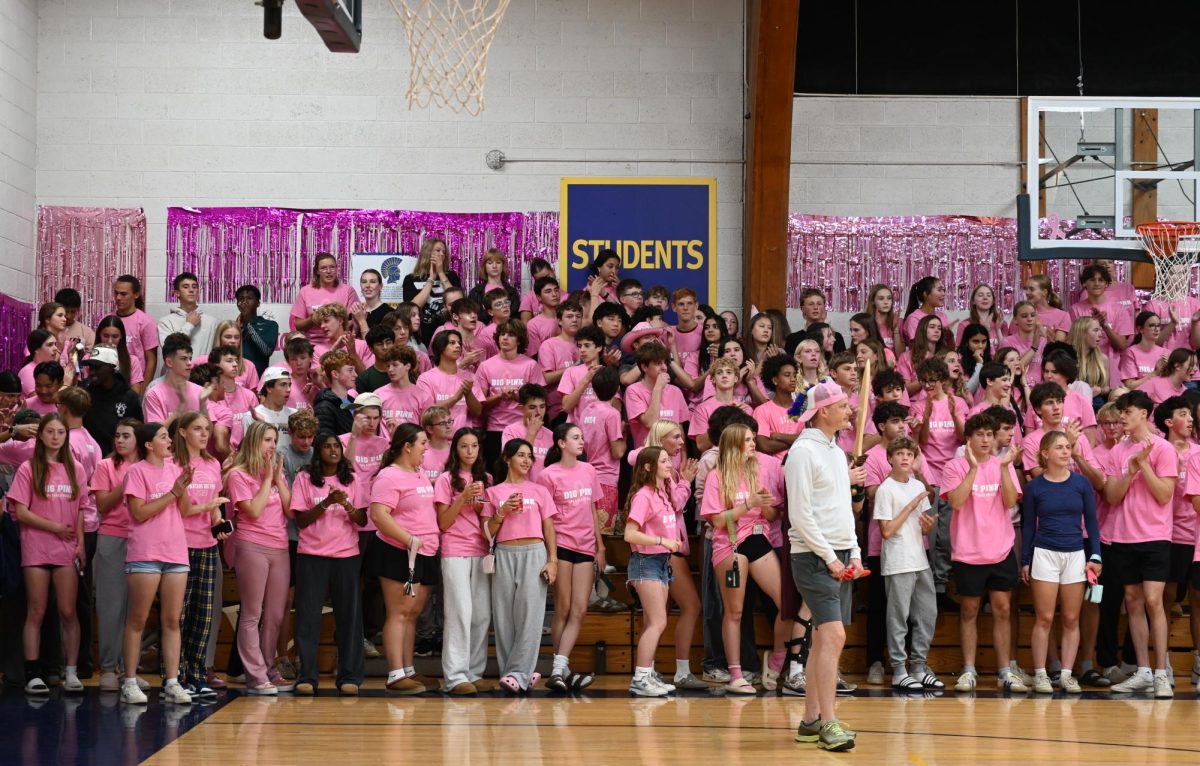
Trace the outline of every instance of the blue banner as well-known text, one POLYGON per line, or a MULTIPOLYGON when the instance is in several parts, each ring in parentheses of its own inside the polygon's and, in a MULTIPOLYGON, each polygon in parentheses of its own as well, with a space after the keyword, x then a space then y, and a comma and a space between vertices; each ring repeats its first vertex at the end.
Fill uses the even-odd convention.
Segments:
POLYGON ((620 278, 638 278, 645 292, 659 284, 671 291, 684 287, 694 290, 700 303, 716 306, 716 178, 563 178, 561 184, 560 237, 560 281, 570 290, 586 288, 591 264, 600 251, 612 248, 621 257, 620 278))

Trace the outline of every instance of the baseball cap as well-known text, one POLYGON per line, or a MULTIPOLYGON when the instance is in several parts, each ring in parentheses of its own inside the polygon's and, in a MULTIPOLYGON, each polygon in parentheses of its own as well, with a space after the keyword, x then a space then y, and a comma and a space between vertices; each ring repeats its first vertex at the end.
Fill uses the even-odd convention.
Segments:
POLYGON ((89 358, 83 361, 83 364, 107 364, 117 368, 118 364, 118 355, 114 348, 106 346, 95 346, 93 349, 89 358))
POLYGON ((366 392, 357 395, 350 405, 350 407, 355 409, 367 407, 376 407, 382 409, 382 400, 377 394, 370 392, 366 392))
POLYGON ((846 400, 847 396, 840 386, 832 382, 824 382, 813 387, 807 392, 805 409, 799 418, 799 422, 806 423, 816 414, 817 410, 846 400))
POLYGON ((273 382, 280 380, 291 380, 291 374, 289 370, 285 368, 277 366, 271 366, 264 371, 259 381, 259 387, 260 389, 273 382))

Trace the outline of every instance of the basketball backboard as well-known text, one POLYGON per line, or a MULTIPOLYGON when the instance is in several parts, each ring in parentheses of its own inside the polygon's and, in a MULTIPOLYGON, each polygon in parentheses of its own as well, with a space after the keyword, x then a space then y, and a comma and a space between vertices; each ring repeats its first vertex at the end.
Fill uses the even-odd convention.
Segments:
POLYGON ((1026 226, 1027 247, 1034 253, 1056 248, 1112 251, 1108 258, 1141 260, 1144 252, 1132 220, 1135 189, 1157 189, 1155 214, 1158 219, 1200 221, 1200 195, 1196 194, 1200 175, 1195 165, 1200 139, 1200 99, 1166 98, 1149 99, 1029 97, 1027 111, 1025 156, 1034 159, 1025 166, 1027 195, 1020 197, 1021 217, 1033 222, 1043 217, 1041 226, 1026 226), (1039 190, 1045 191, 1045 216, 1039 216, 1039 190))

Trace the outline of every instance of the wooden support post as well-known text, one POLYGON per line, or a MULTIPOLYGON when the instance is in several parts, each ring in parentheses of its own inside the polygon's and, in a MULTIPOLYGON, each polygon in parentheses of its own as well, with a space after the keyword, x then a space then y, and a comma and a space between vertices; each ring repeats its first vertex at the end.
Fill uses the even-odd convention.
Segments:
MULTIPOLYGON (((1158 109, 1130 109, 1132 116, 1132 169, 1137 170, 1150 167, 1158 162, 1158 109)), ((1151 223, 1157 221, 1157 188, 1141 189, 1135 185, 1132 192, 1132 221, 1134 226, 1144 223, 1151 223)), ((1133 285, 1138 288, 1153 289, 1155 282, 1155 268, 1151 263, 1132 263, 1131 276, 1133 285)), ((1116 215, 1122 215, 1123 211, 1117 210, 1116 215)))
POLYGON ((750 307, 785 308, 786 302, 789 183, 792 121, 799 0, 747 0, 747 26, 748 114, 745 143, 743 256, 742 267, 744 329, 748 330, 750 307))

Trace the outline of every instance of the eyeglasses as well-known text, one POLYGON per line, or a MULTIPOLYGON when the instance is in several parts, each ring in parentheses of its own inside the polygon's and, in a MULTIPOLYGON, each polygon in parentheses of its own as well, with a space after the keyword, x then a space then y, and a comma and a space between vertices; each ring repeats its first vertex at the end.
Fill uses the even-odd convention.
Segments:
POLYGON ((1102 427, 1114 427, 1120 425, 1120 420, 1114 421, 1099 421, 1099 425, 1102 427))
POLYGON ((491 305, 493 309, 507 308, 511 306, 511 301, 507 300, 497 300, 499 301, 494 301, 491 305))
POLYGON ((644 293, 641 291, 629 291, 622 294, 622 297, 637 297, 639 298, 644 297, 644 293))

